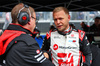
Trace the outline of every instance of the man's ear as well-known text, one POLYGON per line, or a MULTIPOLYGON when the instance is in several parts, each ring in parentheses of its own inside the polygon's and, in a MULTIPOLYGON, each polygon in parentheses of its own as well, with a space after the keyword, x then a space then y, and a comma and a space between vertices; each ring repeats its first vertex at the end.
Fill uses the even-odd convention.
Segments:
POLYGON ((68 15, 68 20, 70 20, 70 15, 68 15))
POLYGON ((68 19, 70 20, 70 15, 68 15, 68 19))

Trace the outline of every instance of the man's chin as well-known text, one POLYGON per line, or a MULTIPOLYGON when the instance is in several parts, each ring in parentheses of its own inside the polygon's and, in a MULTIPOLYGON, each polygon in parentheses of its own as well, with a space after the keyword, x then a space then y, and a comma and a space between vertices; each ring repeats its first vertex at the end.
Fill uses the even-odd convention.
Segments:
POLYGON ((58 31, 62 32, 63 30, 62 29, 58 29, 58 31))

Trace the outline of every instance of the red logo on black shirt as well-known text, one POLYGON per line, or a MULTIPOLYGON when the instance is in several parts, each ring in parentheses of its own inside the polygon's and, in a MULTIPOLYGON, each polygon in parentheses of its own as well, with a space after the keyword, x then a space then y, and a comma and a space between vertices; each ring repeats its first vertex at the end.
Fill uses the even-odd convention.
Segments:
POLYGON ((58 45, 56 44, 54 44, 53 49, 56 50, 58 49, 58 45))
POLYGON ((36 50, 36 53, 39 54, 40 52, 40 50, 36 50))

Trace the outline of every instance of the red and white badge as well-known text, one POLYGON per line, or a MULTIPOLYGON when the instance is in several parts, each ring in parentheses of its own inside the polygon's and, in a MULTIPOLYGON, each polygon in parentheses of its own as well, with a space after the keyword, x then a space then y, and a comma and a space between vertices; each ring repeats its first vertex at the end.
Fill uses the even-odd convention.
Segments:
POLYGON ((39 54, 40 52, 40 50, 36 50, 36 53, 39 54))
POLYGON ((74 34, 71 34, 71 37, 74 37, 74 34))
POLYGON ((53 49, 56 50, 58 49, 58 45, 56 44, 54 44, 53 49))

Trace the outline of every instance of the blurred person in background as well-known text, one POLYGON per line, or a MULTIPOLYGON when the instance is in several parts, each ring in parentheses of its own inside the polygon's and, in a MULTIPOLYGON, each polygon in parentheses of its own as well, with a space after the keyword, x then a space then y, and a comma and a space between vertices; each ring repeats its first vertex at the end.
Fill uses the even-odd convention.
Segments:
POLYGON ((74 29, 75 29, 75 25, 71 23, 72 24, 68 24, 74 29))
POLYGON ((51 25, 49 29, 50 31, 54 31, 56 29, 54 25, 51 25))
POLYGON ((83 32, 84 30, 89 41, 89 28, 91 27, 86 24, 85 23, 83 20, 80 24, 82 28, 83 32))
POLYGON ((90 32, 89 30, 90 35, 89 40, 91 44, 90 46, 92 53, 92 62, 91 66, 100 66, 100 17, 98 16, 96 17, 95 17, 94 21, 95 21, 93 25, 91 26, 90 27, 90 32), (99 37, 96 39, 94 38, 99 37))
POLYGON ((6 17, 5 22, 3 26, 3 30, 7 29, 8 25, 9 27, 9 23, 11 23, 11 21, 10 12, 6 12, 6 17))
POLYGON ((84 21, 83 20, 80 24, 83 30, 83 31, 87 32, 88 31, 90 26, 86 25, 84 21))
POLYGON ((89 39, 90 43, 92 43, 92 41, 96 41, 94 39, 95 36, 100 36, 100 28, 99 30, 100 26, 100 17, 98 16, 96 17, 95 17, 94 21, 95 21, 93 25, 91 26, 90 27, 90 32, 89 30, 90 34, 90 38, 89 39))
POLYGON ((2 35, 2 33, 3 33, 6 28, 7 30, 7 28, 11 22, 10 12, 6 12, 6 16, 5 21, 3 27, 0 32, 0 35, 2 35))

